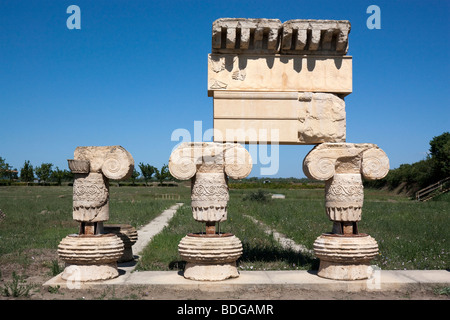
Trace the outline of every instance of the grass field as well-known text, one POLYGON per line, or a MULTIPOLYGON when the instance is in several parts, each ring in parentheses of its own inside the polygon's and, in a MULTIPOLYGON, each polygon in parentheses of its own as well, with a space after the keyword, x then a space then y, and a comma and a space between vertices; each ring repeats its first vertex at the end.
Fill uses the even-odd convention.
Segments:
MULTIPOLYGON (((318 260, 311 254, 300 254, 292 250, 282 248, 272 235, 264 232, 261 226, 254 223, 249 216, 254 218, 310 249, 315 239, 322 233, 331 231, 332 223, 325 215, 323 189, 265 189, 266 192, 285 194, 286 199, 272 199, 264 202, 245 200, 256 189, 231 189, 227 221, 220 224, 220 231, 234 233, 243 242, 244 254, 238 261, 239 269, 245 270, 318 269, 318 260)), ((369 234, 379 242, 380 254, 372 263, 383 269, 446 269, 450 267, 449 247, 450 225, 450 194, 442 195, 434 200, 423 203, 410 200, 406 197, 383 191, 366 189, 362 220, 359 224, 359 231, 369 234)), ((55 250, 62 238, 69 234, 78 232, 78 225, 72 218, 72 187, 33 187, 0 187, 0 208, 7 216, 0 224, 0 266, 5 263, 27 263, 27 250, 41 248, 55 250)), ((177 187, 110 187, 110 223, 128 223, 137 228, 149 222, 161 212, 176 202, 184 202, 168 226, 147 246, 137 266, 137 270, 164 270, 183 269, 183 264, 178 255, 177 246, 182 237, 191 232, 202 232, 204 225, 193 220, 190 208, 190 189, 188 184, 181 184, 177 187), (173 194, 180 199, 165 200, 159 199, 161 194, 173 194)))

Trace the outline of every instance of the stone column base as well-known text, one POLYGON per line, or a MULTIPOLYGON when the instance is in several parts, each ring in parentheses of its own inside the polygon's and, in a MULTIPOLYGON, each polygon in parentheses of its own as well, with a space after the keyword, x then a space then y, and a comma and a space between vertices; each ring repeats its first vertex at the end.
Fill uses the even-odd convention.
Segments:
POLYGON ((82 281, 100 281, 114 278, 119 275, 117 268, 117 262, 124 252, 124 246, 123 241, 114 234, 86 235, 78 235, 74 234, 63 238, 58 247, 58 256, 67 264, 62 276, 63 280, 82 281))
POLYGON ((354 264, 347 264, 331 261, 327 261, 321 260, 318 273, 318 276, 329 279, 340 280, 359 280, 371 278, 373 271, 372 267, 368 263, 354 264))
POLYGON ((111 264, 97 265, 66 265, 65 269, 61 276, 62 279, 75 283, 78 281, 82 282, 91 281, 99 281, 111 279, 118 277, 119 273, 117 267, 117 263, 109 263, 111 264))
POLYGON ((368 263, 378 254, 378 244, 373 238, 366 234, 362 234, 347 236, 332 234, 323 234, 314 241, 314 250, 315 254, 320 260, 318 276, 330 279, 339 280, 359 280, 369 278, 372 274, 372 269, 368 263))
POLYGON ((184 276, 186 279, 205 281, 219 281, 239 276, 236 266, 236 261, 242 254, 242 243, 238 238, 231 234, 217 234, 212 236, 203 234, 189 234, 180 241, 178 248, 181 258, 187 262, 185 267, 184 276))
POLYGON ((239 276, 238 270, 237 270, 235 261, 233 262, 222 264, 206 264, 187 262, 185 268, 184 273, 184 277, 188 279, 194 280, 205 281, 220 281, 225 280, 229 278, 235 278, 239 276))

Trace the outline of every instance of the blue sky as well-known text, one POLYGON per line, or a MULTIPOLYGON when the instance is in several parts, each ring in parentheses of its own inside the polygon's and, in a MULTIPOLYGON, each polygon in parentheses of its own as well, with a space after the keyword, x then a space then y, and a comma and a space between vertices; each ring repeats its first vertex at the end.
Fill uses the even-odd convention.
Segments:
MULTIPOLYGON (((207 54, 211 52, 211 27, 214 20, 224 17, 292 19, 348 19, 352 25, 349 41, 349 55, 353 56, 353 93, 346 97, 347 129, 347 143, 375 143, 387 153, 392 168, 424 159, 432 138, 450 130, 449 60, 450 56, 450 1, 244 1, 100 1, 10 1, 0 0, 0 156, 19 171, 27 159, 35 166, 48 162, 67 170, 67 159, 71 159, 76 146, 105 145, 123 145, 133 156, 136 163, 143 162, 159 167, 168 162, 171 151, 180 142, 171 140, 172 131, 181 128, 194 134, 194 121, 202 121, 202 131, 212 128, 213 102, 207 95, 207 54), (81 30, 70 30, 66 27, 67 7, 73 4, 81 8, 81 30), (366 9, 373 3, 381 8, 381 29, 368 30, 366 9)), ((274 177, 304 177, 301 162, 313 146, 279 146, 279 168, 274 177)), ((258 161, 250 176, 261 176, 262 165, 258 161)))

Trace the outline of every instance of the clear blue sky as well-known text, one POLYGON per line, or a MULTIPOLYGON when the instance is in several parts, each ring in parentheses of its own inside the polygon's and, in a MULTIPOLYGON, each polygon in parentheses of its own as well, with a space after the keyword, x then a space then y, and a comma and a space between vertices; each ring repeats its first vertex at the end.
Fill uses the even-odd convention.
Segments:
MULTIPOLYGON (((123 145, 133 156, 136 163, 143 162, 159 167, 168 162, 170 154, 177 141, 170 141, 174 129, 184 128, 194 134, 194 121, 202 121, 203 132, 212 127, 212 99, 207 96, 207 54, 211 52, 211 27, 214 20, 223 17, 294 19, 346 19, 352 23, 348 54, 353 56, 353 93, 346 97, 347 127, 347 143, 375 143, 387 153, 392 168, 424 159, 432 138, 450 130, 450 96, 449 92, 450 56, 450 1, 444 1, 244 1, 100 1, 10 1, 0 0, 0 156, 19 171, 26 159, 36 166, 48 161, 61 169, 67 169, 67 159, 71 159, 76 146, 103 145, 123 145), (81 30, 68 30, 66 8, 73 3, 81 8, 81 30), (381 29, 368 30, 366 8, 373 3, 381 8, 381 29)), ((279 170, 274 177, 303 177, 302 160, 313 146, 280 146, 279 170)), ((260 163, 254 166, 251 176, 260 176, 260 163)))

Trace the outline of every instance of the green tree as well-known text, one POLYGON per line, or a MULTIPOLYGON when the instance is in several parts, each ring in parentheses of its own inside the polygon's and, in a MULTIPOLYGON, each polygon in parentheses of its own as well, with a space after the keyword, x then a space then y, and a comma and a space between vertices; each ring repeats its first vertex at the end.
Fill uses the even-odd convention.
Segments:
POLYGON ((139 177, 140 173, 135 169, 133 169, 133 172, 130 178, 131 178, 132 182, 132 185, 135 185, 135 182, 138 177, 139 177))
POLYGON ((42 163, 41 165, 42 166, 36 167, 35 172, 40 184, 41 181, 45 182, 44 183, 49 180, 50 177, 52 172, 52 168, 53 164, 51 163, 42 163))
POLYGON ((21 169, 20 173, 20 177, 21 181, 26 182, 32 182, 34 179, 34 170, 32 165, 31 165, 29 160, 26 160, 23 167, 21 169))
POLYGON ((63 170, 60 170, 57 166, 56 169, 51 172, 51 179, 57 182, 57 185, 61 186, 63 178, 64 178, 65 174, 63 170))
POLYGON ((156 170, 155 175, 156 179, 159 181, 161 186, 162 186, 164 181, 171 178, 172 177, 169 170, 167 165, 165 164, 164 164, 161 169, 162 170, 158 170, 156 167, 155 170, 156 170))
POLYGON ((147 183, 152 177, 155 173, 157 169, 149 164, 145 164, 141 162, 140 164, 139 162, 139 167, 144 178, 145 183, 147 186, 147 183))
POLYGON ((433 138, 430 142, 430 149, 429 149, 432 162, 433 172, 433 176, 434 180, 440 180, 450 176, 450 132, 445 132, 440 135, 433 138))
POLYGON ((1 156, 0 159, 0 179, 5 178, 7 175, 8 171, 10 167, 8 163, 7 163, 5 158, 4 160, 1 156))
POLYGON ((73 182, 74 178, 74 174, 70 171, 65 169, 63 171, 63 180, 65 181, 69 181, 73 182))

